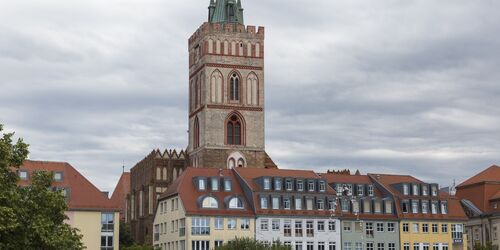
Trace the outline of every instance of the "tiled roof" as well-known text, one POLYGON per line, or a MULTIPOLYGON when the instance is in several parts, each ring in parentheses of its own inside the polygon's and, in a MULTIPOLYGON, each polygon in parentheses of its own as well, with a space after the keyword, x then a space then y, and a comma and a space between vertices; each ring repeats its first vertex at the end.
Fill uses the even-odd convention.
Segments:
POLYGON ((496 194, 491 197, 490 200, 493 200, 491 201, 496 200, 500 200, 500 189, 496 194))
POLYGON ((251 205, 246 199, 237 179, 236 179, 232 170, 227 169, 221 170, 213 168, 196 168, 188 167, 181 176, 177 178, 167 190, 160 196, 160 200, 170 197, 174 195, 179 195, 186 213, 186 214, 191 215, 238 216, 253 216, 251 205), (218 177, 226 179, 227 178, 231 179, 232 185, 232 190, 228 192, 223 191, 223 187, 219 187, 220 191, 213 191, 207 186, 206 190, 202 191, 197 189, 193 181, 194 177, 218 177), (219 209, 204 209, 199 207, 198 203, 198 199, 203 196, 209 196, 216 198, 219 204, 219 209), (229 209, 225 207, 224 202, 227 197, 238 196, 244 203, 244 209, 229 209))
POLYGON ((348 175, 344 174, 324 173, 319 175, 327 179, 328 183, 343 183, 362 184, 369 184, 373 183, 371 179, 366 175, 348 175))
MULTIPOLYGON (((405 196, 402 194, 392 186, 393 184, 404 183, 423 183, 422 181, 415 178, 411 176, 403 175, 395 175, 373 174, 369 174, 370 178, 371 177, 384 188, 394 195, 396 203, 396 210, 400 218, 407 219, 442 219, 467 220, 467 217, 462 207, 458 198, 451 196, 447 193, 443 193, 439 192, 439 197, 433 199, 445 200, 448 202, 448 213, 444 215, 442 214, 430 214, 432 213, 425 214, 419 213, 415 214, 411 213, 402 213, 401 200, 407 198, 415 198, 412 196, 405 196)), ((429 201, 434 197, 428 197, 429 201)), ((422 198, 421 196, 416 198, 422 198)))
POLYGON ((125 210, 125 203, 127 196, 130 192, 130 173, 128 172, 123 172, 115 188, 111 197, 111 200, 115 206, 119 208, 123 211, 125 210))
POLYGON ((472 177, 468 179, 462 183, 457 186, 457 188, 484 182, 500 182, 500 167, 495 165, 494 165, 472 177))
POLYGON ((279 169, 271 169, 249 168, 237 168, 235 169, 240 176, 246 180, 250 188, 255 191, 261 190, 254 180, 255 179, 261 177, 275 177, 292 178, 315 179, 321 179, 321 177, 312 171, 304 170, 279 169))
POLYGON ((89 181, 72 166, 70 164, 63 162, 58 162, 36 161, 26 160, 20 168, 20 170, 27 170, 29 174, 29 180, 20 180, 19 185, 24 186, 29 185, 32 173, 36 171, 41 171, 62 172, 63 174, 62 182, 54 182, 52 186, 64 188, 69 188, 69 198, 67 204, 69 210, 82 210, 115 211, 119 210, 116 205, 103 193, 89 181))

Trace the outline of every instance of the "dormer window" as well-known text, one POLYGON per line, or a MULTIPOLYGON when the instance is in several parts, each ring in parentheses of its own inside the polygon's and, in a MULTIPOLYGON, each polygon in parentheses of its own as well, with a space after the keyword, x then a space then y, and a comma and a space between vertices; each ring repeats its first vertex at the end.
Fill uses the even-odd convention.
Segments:
POLYGON ((212 197, 205 197, 202 202, 202 208, 218 208, 218 203, 216 199, 212 197))
POLYGON ((431 204, 431 212, 432 214, 436 214, 438 213, 437 208, 438 210, 438 205, 436 201, 433 201, 431 204))
POLYGON ((306 198, 306 209, 309 210, 313 210, 313 198, 306 198))
POLYGON ((442 214, 446 214, 448 213, 448 209, 447 202, 445 201, 441 201, 441 212, 442 214))
POLYGON ((341 208, 342 212, 349 212, 349 201, 344 199, 341 202, 341 208))
POLYGON ((272 209, 276 210, 279 209, 279 197, 273 197, 272 200, 272 209))
POLYGON ((297 180, 297 191, 304 191, 304 187, 303 180, 297 180))
POLYGON ((21 180, 28 180, 28 172, 25 170, 19 170, 19 176, 21 180))
POLYGON ((309 182, 308 180, 308 191, 310 192, 314 192, 315 190, 315 185, 314 181, 310 180, 309 182))
POLYGON ((298 197, 296 197, 295 200, 295 209, 298 210, 302 210, 302 198, 298 197))
POLYGON ((283 207, 284 209, 289 210, 291 208, 290 199, 291 198, 284 198, 283 201, 283 207))
POLYGON ((329 200, 328 205, 328 209, 331 211, 336 211, 336 205, 337 205, 335 200, 329 200))
POLYGON ((352 196, 353 194, 353 185, 351 184, 347 184, 347 194, 348 196, 352 196))
POLYGON ((319 184, 319 191, 321 192, 325 192, 326 186, 324 181, 320 181, 319 184))
POLYGON ((54 172, 54 181, 59 182, 63 180, 63 173, 61 172, 54 172))
POLYGON ((261 197, 260 200, 261 209, 268 209, 268 201, 267 197, 261 197))
POLYGON ((352 200, 352 212, 355 213, 359 213, 360 209, 359 208, 359 202, 356 200, 352 200))
POLYGON ((214 178, 212 178, 211 181, 211 187, 212 191, 218 191, 219 189, 219 183, 218 179, 214 178))
POLYGON ((368 196, 374 196, 374 186, 373 185, 369 185, 368 188, 368 196))
POLYGON ((386 200, 385 203, 385 213, 388 214, 392 214, 393 212, 392 201, 388 200, 386 200))
POLYGON ((357 192, 358 196, 364 196, 364 185, 358 185, 357 188, 357 192))
POLYGON ((419 201, 417 200, 413 200, 412 203, 412 212, 413 214, 417 214, 419 211, 419 201))
POLYGON ((264 181, 264 190, 270 190, 271 188, 271 182, 270 178, 264 178, 263 183, 264 181))
POLYGON ((436 185, 432 185, 431 188, 432 196, 438 196, 438 192, 437 187, 436 185))
POLYGON ((364 213, 371 213, 371 200, 369 199, 365 199, 363 203, 363 209, 364 213))
POLYGON ((408 184, 403 184, 403 195, 409 195, 409 188, 408 184))
POLYGON ((342 188, 342 184, 338 184, 340 183, 336 184, 336 188, 335 189, 338 196, 342 195, 342 190, 343 192, 342 188))
POLYGON ((275 187, 274 186, 275 190, 279 190, 278 191, 282 189, 282 183, 281 179, 277 178, 276 178, 274 183, 275 187))
POLYGON ((409 201, 406 200, 401 203, 402 205, 402 212, 405 213, 409 213, 409 201))
POLYGON ((418 184, 413 184, 413 195, 415 196, 419 196, 419 188, 418 184))
POLYGON ((382 213, 382 205, 380 201, 378 200, 377 199, 374 203, 374 212, 377 213, 382 213))
POLYGON ((320 210, 324 210, 324 200, 322 199, 318 199, 317 204, 317 209, 320 210))
POLYGON ((429 186, 427 185, 423 185, 422 188, 422 195, 424 196, 428 196, 429 194, 429 186))
POLYGON ((293 189, 293 181, 291 180, 286 180, 285 185, 286 190, 288 191, 292 191, 293 189))
POLYGON ((198 189, 201 190, 205 190, 206 188, 206 180, 204 179, 198 179, 198 189))
POLYGON ((243 208, 243 203, 241 199, 237 197, 233 197, 229 202, 229 208, 232 209, 243 209, 244 207, 243 208))
POLYGON ((422 212, 423 214, 427 214, 429 209, 429 205, 428 201, 422 201, 422 212))
POLYGON ((230 192, 232 189, 231 180, 227 179, 225 180, 224 181, 224 189, 226 192, 230 192))

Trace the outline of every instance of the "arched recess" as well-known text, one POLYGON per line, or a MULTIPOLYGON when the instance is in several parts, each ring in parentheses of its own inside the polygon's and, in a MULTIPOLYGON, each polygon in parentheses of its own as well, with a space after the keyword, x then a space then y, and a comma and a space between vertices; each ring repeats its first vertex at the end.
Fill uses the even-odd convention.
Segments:
POLYGON ((210 81, 210 99, 211 103, 222 103, 222 99, 223 93, 222 94, 223 86, 223 77, 222 73, 218 70, 216 70, 211 74, 210 81))
POLYGON ((233 111, 226 117, 225 124, 225 141, 227 145, 245 145, 245 136, 246 126, 245 121, 243 117, 239 112, 235 111, 233 111))
POLYGON ((229 156, 227 160, 227 166, 229 169, 237 167, 243 167, 243 168, 247 167, 247 165, 246 160, 244 156, 241 152, 235 151, 237 152, 232 152, 229 156))
POLYGON ((196 116, 194 120, 194 124, 193 127, 194 131, 193 138, 193 149, 195 149, 199 147, 200 145, 200 133, 199 120, 197 116, 196 116))
POLYGON ((229 53, 229 43, 226 39, 224 42, 224 51, 223 49, 224 55, 228 55, 229 53))
POLYGON ((213 43, 214 43, 212 39, 209 39, 208 42, 208 53, 211 54, 214 52, 213 43))
POLYGON ((172 181, 176 179, 177 179, 177 172, 176 168, 173 168, 172 181))
POLYGON ((236 70, 233 70, 228 76, 228 91, 227 89, 229 103, 230 102, 240 102, 241 98, 242 88, 242 77, 240 73, 236 70))
POLYGON ((163 180, 167 180, 168 176, 168 170, 165 166, 162 171, 163 171, 163 180))
POLYGON ((247 76, 246 83, 246 103, 249 105, 258 105, 259 93, 259 81, 257 75, 253 72, 252 72, 247 76))

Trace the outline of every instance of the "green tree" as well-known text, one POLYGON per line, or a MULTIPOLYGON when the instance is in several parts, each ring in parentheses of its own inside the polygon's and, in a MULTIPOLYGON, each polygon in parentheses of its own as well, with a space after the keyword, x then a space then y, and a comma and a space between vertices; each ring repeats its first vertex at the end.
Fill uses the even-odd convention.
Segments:
POLYGON ((139 245, 131 245, 133 246, 125 247, 124 246, 123 250, 156 250, 160 248, 151 247, 153 246, 139 245))
POLYGON ((230 241, 226 243, 221 247, 215 248, 218 250, 232 250, 236 249, 241 250, 291 250, 291 246, 286 246, 282 244, 279 242, 275 242, 271 245, 267 245, 259 241, 253 239, 247 238, 237 238, 234 240, 230 241))
POLYGON ((121 249, 123 249, 126 247, 134 246, 135 242, 132 237, 129 227, 129 225, 123 220, 120 221, 119 236, 119 244, 121 249))
POLYGON ((63 222, 67 218, 64 213, 67 208, 64 196, 59 192, 55 192, 50 189, 53 178, 52 174, 43 171, 35 172, 32 176, 30 185, 26 187, 20 187, 16 184, 19 180, 15 170, 19 168, 27 157, 29 145, 18 139, 14 144, 13 139, 14 133, 2 133, 3 127, 0 123, 0 133, 4 134, 0 139, 0 249, 46 249, 63 250, 83 249, 80 236, 77 231, 63 222))
POLYGON ((474 245, 473 249, 476 250, 498 250, 498 246, 492 244, 492 242, 485 243, 487 244, 485 245, 480 244, 482 243, 476 242, 474 245))

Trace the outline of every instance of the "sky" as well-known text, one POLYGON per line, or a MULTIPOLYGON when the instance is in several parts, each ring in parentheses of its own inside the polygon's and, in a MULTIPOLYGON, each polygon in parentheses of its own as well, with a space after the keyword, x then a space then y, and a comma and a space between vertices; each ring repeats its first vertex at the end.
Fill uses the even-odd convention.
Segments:
MULTIPOLYGON (((266 27, 265 56, 266 150, 280 167, 321 171, 346 168, 363 173, 392 173, 413 175, 425 181, 450 185, 455 178, 458 183, 493 164, 500 163, 500 1, 440 0, 315 0, 242 0, 246 24, 266 27)), ((30 160, 68 161, 103 191, 113 191, 124 165, 127 171, 154 149, 181 149, 187 146, 188 57, 187 39, 207 18, 208 0, 43 0, 0 1, 0 123, 30 144, 30 160)))

